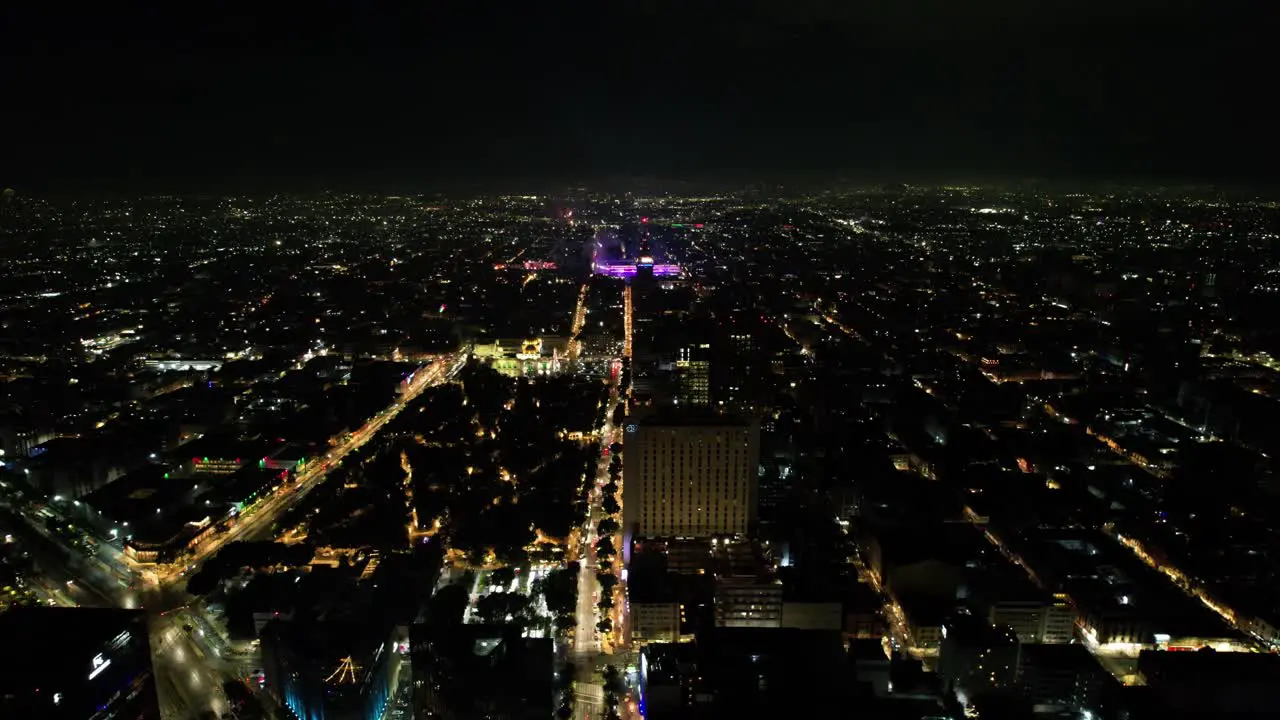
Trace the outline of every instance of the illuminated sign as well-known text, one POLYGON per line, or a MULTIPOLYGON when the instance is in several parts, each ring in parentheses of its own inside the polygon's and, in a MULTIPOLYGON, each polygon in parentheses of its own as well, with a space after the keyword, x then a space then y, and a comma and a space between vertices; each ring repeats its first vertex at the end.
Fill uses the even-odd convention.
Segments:
POLYGON ((635 433, 637 430, 637 426, 634 424, 628 424, 625 428, 625 432, 629 434, 635 433))
POLYGON ((109 659, 104 659, 103 655, 99 654, 94 657, 92 662, 93 668, 88 676, 88 679, 92 680, 110 666, 111 662, 109 659))

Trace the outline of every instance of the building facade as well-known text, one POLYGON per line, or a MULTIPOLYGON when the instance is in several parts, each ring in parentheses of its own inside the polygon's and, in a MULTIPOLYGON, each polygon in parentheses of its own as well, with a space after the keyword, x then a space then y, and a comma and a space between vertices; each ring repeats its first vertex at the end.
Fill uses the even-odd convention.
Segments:
POLYGON ((783 584, 769 578, 749 577, 717 577, 715 585, 715 621, 717 627, 760 628, 781 628, 783 613, 783 584))
POLYGON ((565 337, 538 337, 521 339, 498 339, 485 343, 477 343, 472 350, 476 357, 488 362, 493 369, 502 374, 513 377, 554 374, 560 371, 562 363, 569 354, 570 339, 565 337))
POLYGON ((654 417, 643 423, 626 427, 626 466, 624 478, 624 520, 628 531, 637 537, 706 537, 747 534, 756 517, 759 429, 754 423, 715 416, 700 418, 685 416, 654 417))
POLYGON ((629 628, 631 640, 636 643, 663 642, 677 642, 680 638, 681 617, 682 609, 680 603, 674 599, 669 601, 647 602, 642 603, 634 602, 630 603, 629 628))

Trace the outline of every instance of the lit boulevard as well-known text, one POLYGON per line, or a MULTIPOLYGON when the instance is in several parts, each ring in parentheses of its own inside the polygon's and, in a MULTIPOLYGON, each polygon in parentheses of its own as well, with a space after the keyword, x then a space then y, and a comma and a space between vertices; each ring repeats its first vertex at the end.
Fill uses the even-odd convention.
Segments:
POLYGON ((632 318, 633 310, 631 286, 627 284, 624 289, 624 340, 623 357, 628 358, 632 358, 632 318))
POLYGON ((577 359, 580 354, 581 346, 579 336, 585 324, 586 312, 586 302, 589 291, 589 284, 585 283, 580 288, 572 318, 571 331, 571 340, 569 344, 569 357, 570 361, 577 359))
POLYGON ((269 532, 276 519, 302 499, 312 489, 324 481, 331 469, 338 466, 347 455, 363 446, 425 390, 449 380, 465 363, 466 352, 441 357, 429 366, 417 372, 410 383, 404 387, 396 400, 318 460, 310 463, 291 486, 284 487, 238 520, 233 528, 201 544, 184 562, 160 568, 143 570, 143 575, 148 581, 169 584, 184 580, 188 572, 196 569, 227 543, 240 539, 250 539, 261 533, 269 532))
MULTIPOLYGON (((158 690, 166 718, 177 718, 208 710, 219 716, 228 709, 221 685, 226 680, 241 679, 261 666, 255 649, 227 645, 201 608, 183 606, 170 609, 176 599, 164 604, 165 611, 152 615, 151 631, 155 656, 164 661, 156 663, 158 690)), ((362 446, 425 390, 448 380, 461 368, 467 356, 466 351, 441 358, 415 375, 394 402, 336 447, 298 476, 296 484, 277 493, 241 520, 233 530, 201 546, 194 557, 183 565, 167 568, 156 575, 161 585, 175 585, 186 578, 184 570, 200 564, 228 542, 269 532, 276 518, 299 501, 350 453, 362 446)), ((167 597, 178 598, 180 593, 165 593, 167 597)))
MULTIPOLYGON (((622 555, 616 555, 611 571, 619 575, 620 582, 614 587, 615 599, 610 616, 614 626, 610 633, 601 633, 597 627, 602 617, 597 605, 602 590, 597 579, 598 561, 595 545, 598 540, 597 526, 607 515, 602 507, 603 493, 600 488, 609 482, 610 455, 603 453, 598 460, 586 518, 581 532, 582 546, 579 555, 579 571, 573 660, 576 666, 575 699, 575 717, 581 720, 603 717, 606 711, 601 671, 606 664, 621 664, 620 656, 626 636, 626 611, 625 588, 621 581, 622 555)), ((610 391, 599 436, 602 449, 621 441, 620 428, 613 426, 613 411, 626 389, 619 387, 619 363, 615 361, 608 375, 610 391)), ((629 284, 624 291, 624 320, 625 354, 629 355, 629 340, 631 336, 631 298, 629 284)), ((619 712, 625 718, 633 715, 631 703, 624 700, 619 706, 619 712)), ((620 531, 614 538, 614 547, 622 548, 620 531)), ((621 503, 621 478, 617 500, 621 503)))
MULTIPOLYGON (((595 548, 596 536, 595 527, 604 516, 601 506, 602 495, 598 488, 607 481, 608 459, 603 457, 597 463, 597 476, 593 480, 593 488, 586 518, 581 534, 583 545, 579 560, 576 618, 574 634, 574 657, 578 675, 575 685, 575 711, 578 718, 602 717, 603 711, 603 692, 598 673, 597 663, 602 648, 597 627, 598 618, 596 604, 600 589, 596 576, 597 560, 595 548)), ((602 445, 606 445, 612 429, 611 413, 607 412, 602 431, 602 445)))

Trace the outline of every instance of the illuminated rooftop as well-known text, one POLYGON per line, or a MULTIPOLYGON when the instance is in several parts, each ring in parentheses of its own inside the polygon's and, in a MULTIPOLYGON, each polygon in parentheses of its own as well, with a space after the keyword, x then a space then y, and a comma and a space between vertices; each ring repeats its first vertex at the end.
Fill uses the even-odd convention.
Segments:
MULTIPOLYGON (((652 267, 655 276, 678 276, 682 274, 682 270, 678 264, 654 264, 648 262, 640 263, 597 263, 592 266, 595 273, 615 277, 630 277, 636 274, 641 264, 647 267, 652 267)), ((646 257, 641 260, 652 260, 646 257)))

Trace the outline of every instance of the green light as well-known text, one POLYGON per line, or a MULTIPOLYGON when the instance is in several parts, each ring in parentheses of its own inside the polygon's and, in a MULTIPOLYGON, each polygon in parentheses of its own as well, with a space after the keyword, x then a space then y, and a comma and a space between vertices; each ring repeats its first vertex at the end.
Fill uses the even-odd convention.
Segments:
POLYGON ((202 461, 204 463, 208 463, 209 461, 208 457, 204 457, 202 461))
POLYGON ((683 228, 684 226, 684 224, 672 224, 671 227, 676 228, 683 228))

